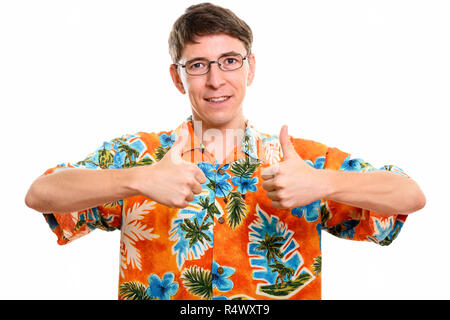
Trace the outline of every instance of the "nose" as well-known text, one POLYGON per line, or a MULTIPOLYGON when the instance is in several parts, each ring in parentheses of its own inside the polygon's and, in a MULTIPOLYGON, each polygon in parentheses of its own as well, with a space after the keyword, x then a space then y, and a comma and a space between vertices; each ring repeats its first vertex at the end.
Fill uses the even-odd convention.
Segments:
POLYGON ((211 63, 209 72, 207 74, 207 85, 208 85, 214 88, 218 88, 225 83, 224 71, 220 70, 219 66, 217 62, 213 63, 211 63))

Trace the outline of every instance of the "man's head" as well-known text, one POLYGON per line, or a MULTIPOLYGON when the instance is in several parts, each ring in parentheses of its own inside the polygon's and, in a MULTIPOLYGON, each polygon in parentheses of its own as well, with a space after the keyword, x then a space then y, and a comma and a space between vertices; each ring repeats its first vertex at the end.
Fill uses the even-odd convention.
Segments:
POLYGON ((204 3, 188 7, 184 14, 177 19, 170 34, 169 41, 169 50, 174 63, 170 70, 173 82, 180 92, 188 94, 191 102, 194 119, 201 120, 206 126, 223 127, 235 126, 239 122, 243 120, 242 107, 242 102, 245 96, 246 87, 253 81, 255 64, 254 57, 251 51, 253 38, 251 29, 246 23, 229 10, 209 3, 204 3), (197 75, 195 70, 209 65, 209 71, 205 74, 197 75), (235 69, 227 66, 234 64, 238 68, 229 72, 229 69, 235 69), (226 97, 225 102, 215 98, 226 97), (206 61, 218 61, 220 63, 210 63, 206 61), (203 57, 203 62, 199 59, 203 57))
POLYGON ((253 35, 249 26, 242 20, 235 15, 231 10, 214 5, 210 3, 202 3, 188 7, 183 15, 178 18, 174 24, 169 37, 169 50, 173 63, 177 63, 181 58, 183 51, 187 43, 195 43, 195 37, 217 33, 223 33, 238 39, 242 41, 248 54, 250 53, 253 41, 253 35))

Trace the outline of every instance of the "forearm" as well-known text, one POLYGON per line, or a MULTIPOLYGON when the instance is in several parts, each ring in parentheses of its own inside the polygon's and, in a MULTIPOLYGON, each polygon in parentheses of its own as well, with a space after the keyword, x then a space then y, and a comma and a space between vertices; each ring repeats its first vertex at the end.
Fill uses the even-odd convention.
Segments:
POLYGON ((113 201, 119 200, 136 195, 138 194, 132 186, 136 167, 130 169, 91 170, 89 169, 68 169, 44 176, 42 176, 35 180, 29 189, 25 199, 26 205, 42 213, 59 212, 72 212, 94 207, 113 201))
POLYGON ((409 178, 403 177, 394 173, 383 171, 379 171, 364 173, 327 170, 322 170, 322 172, 327 189, 326 199, 373 211, 378 213, 391 214, 408 214, 418 210, 424 207, 426 201, 424 195, 415 181, 409 178))

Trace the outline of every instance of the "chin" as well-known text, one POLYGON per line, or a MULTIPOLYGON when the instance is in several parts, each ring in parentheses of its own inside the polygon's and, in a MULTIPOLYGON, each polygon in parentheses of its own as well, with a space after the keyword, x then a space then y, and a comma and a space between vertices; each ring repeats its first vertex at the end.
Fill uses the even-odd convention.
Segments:
POLYGON ((235 113, 231 114, 227 112, 216 112, 214 113, 202 116, 199 118, 203 121, 205 121, 210 124, 216 126, 222 126, 227 124, 233 121, 235 118, 240 116, 239 114, 235 113))
POLYGON ((242 107, 235 105, 235 100, 234 103, 230 103, 219 106, 213 105, 203 105, 199 108, 192 107, 192 112, 195 118, 199 119, 204 122, 209 124, 211 126, 219 127, 227 125, 235 119, 243 117, 242 112, 242 107))

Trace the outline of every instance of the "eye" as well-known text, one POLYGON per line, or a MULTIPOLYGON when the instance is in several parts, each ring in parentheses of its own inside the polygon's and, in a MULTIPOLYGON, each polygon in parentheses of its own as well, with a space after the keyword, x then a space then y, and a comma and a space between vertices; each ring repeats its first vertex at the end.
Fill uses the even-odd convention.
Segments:
POLYGON ((226 59, 225 57, 224 64, 227 65, 231 65, 237 63, 237 59, 232 57, 227 57, 226 59))
POLYGON ((190 70, 200 69, 205 67, 205 63, 202 61, 193 61, 195 62, 191 62, 188 66, 190 70))

